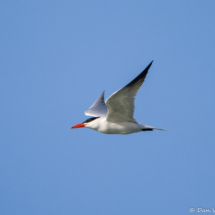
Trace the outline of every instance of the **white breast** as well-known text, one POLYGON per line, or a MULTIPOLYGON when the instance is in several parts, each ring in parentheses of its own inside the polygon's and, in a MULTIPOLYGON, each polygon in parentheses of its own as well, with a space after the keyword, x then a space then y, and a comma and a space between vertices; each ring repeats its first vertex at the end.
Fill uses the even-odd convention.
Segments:
POLYGON ((105 117, 103 119, 103 117, 97 119, 91 123, 89 123, 86 127, 96 130, 102 133, 109 134, 128 134, 138 132, 140 132, 142 127, 143 127, 142 125, 138 123, 128 122, 111 122, 107 121, 105 117))

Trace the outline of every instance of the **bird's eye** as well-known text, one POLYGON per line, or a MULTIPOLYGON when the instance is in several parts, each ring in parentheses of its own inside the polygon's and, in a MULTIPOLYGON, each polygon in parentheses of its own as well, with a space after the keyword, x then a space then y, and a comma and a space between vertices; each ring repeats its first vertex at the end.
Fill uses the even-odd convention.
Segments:
POLYGON ((95 120, 96 119, 100 117, 93 117, 91 118, 90 118, 84 121, 83 124, 85 124, 95 120))

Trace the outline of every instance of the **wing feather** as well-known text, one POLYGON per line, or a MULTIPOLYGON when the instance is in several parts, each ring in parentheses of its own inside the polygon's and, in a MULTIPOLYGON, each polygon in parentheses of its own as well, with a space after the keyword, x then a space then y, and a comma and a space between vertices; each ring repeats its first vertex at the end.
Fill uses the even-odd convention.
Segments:
POLYGON ((143 83, 150 67, 151 67, 153 60, 137 77, 124 87, 114 93, 106 100, 106 104, 108 109, 107 118, 108 121, 114 122, 118 122, 127 121, 135 122, 137 121, 133 118, 134 110, 134 103, 135 97, 136 95, 143 83))
POLYGON ((107 107, 104 101, 104 90, 101 95, 99 97, 90 108, 86 111, 85 110, 85 115, 96 116, 94 117, 106 116, 107 114, 107 107))

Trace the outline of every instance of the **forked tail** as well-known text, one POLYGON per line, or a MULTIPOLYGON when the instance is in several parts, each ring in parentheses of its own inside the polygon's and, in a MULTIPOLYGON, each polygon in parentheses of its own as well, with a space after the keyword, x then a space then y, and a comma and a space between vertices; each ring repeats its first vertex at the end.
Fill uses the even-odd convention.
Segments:
POLYGON ((153 131, 154 129, 157 130, 167 131, 169 130, 157 128, 149 126, 147 126, 147 127, 142 129, 142 131, 153 131))

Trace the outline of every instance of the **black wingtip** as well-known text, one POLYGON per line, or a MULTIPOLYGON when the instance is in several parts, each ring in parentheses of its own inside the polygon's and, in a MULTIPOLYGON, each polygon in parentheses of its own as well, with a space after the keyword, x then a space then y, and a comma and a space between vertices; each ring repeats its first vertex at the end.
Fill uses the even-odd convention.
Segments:
POLYGON ((153 59, 148 66, 149 68, 151 66, 154 61, 153 59))
POLYGON ((153 62, 153 59, 149 64, 143 71, 144 73, 145 71, 146 75, 153 62))
POLYGON ((135 83, 139 82, 140 87, 144 81, 145 78, 147 74, 149 69, 151 66, 153 62, 152 60, 151 62, 139 75, 128 84, 124 87, 132 87, 130 86, 137 84, 135 83), (141 80, 143 81, 140 81, 141 80))

